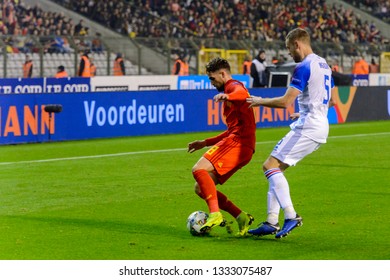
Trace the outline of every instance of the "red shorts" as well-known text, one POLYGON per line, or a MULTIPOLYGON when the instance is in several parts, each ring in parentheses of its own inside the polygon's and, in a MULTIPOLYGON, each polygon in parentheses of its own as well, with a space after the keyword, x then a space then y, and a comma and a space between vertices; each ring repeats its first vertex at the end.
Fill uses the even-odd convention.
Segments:
POLYGON ((225 138, 210 148, 203 156, 211 162, 214 167, 216 174, 217 179, 220 184, 225 183, 236 171, 240 169, 244 166, 249 163, 252 158, 254 152, 252 148, 242 145, 240 142, 236 141, 232 138, 225 138))

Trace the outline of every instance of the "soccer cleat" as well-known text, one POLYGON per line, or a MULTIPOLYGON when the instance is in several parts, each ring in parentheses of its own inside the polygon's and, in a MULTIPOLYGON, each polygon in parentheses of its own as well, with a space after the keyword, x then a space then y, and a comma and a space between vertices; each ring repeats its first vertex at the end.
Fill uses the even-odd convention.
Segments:
POLYGON ((247 233, 249 229, 249 226, 253 223, 254 219, 253 216, 243 211, 242 211, 238 217, 236 218, 237 224, 238 222, 239 231, 237 235, 240 236, 245 236, 247 233))
POLYGON ((285 237, 295 228, 303 225, 303 219, 297 214, 295 218, 291 219, 285 219, 284 224, 282 230, 277 233, 275 237, 276 238, 280 238, 285 237))
POLYGON ((280 227, 278 223, 274 225, 266 221, 265 221, 258 226, 258 228, 250 230, 247 232, 253 235, 259 236, 272 235, 277 233, 280 229, 280 227))
POLYGON ((227 221, 225 227, 228 234, 232 234, 234 230, 233 229, 233 221, 227 221))
POLYGON ((222 212, 213 212, 215 213, 210 213, 210 214, 205 224, 200 228, 200 232, 203 233, 210 231, 213 227, 217 226, 221 226, 222 227, 226 225, 226 221, 223 217, 221 213, 222 212))

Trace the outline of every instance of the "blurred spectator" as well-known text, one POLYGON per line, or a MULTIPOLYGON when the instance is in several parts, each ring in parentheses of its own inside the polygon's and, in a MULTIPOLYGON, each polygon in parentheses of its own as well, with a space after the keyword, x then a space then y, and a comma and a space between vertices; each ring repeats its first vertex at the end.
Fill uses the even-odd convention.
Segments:
POLYGON ((64 66, 62 65, 60 65, 57 69, 57 73, 55 74, 55 78, 64 78, 68 77, 68 73, 66 71, 64 66))
POLYGON ((340 65, 339 66, 339 61, 336 59, 334 59, 332 64, 331 65, 331 70, 334 72, 343 73, 343 71, 340 65))
POLYGON ((126 74, 124 61, 121 53, 118 53, 114 61, 113 70, 113 75, 116 76, 122 76, 126 74))
POLYGON ((89 58, 90 63, 90 67, 91 77, 95 77, 97 73, 97 68, 95 64, 94 63, 94 59, 91 55, 89 58))
MULTIPOLYGON (((50 53, 68 53, 72 51, 73 49, 70 48, 70 45, 68 40, 66 36, 61 36, 61 32, 58 30, 56 30, 56 37, 50 42, 49 43, 47 50, 50 53)), ((64 30, 65 35, 66 34, 66 30, 64 30)))
POLYGON ((271 60, 272 64, 276 65, 279 61, 277 57, 275 56, 272 57, 272 62, 271 60))
POLYGON ((84 23, 83 19, 82 18, 76 26, 75 24, 74 31, 74 35, 77 36, 82 34, 79 34, 83 31, 84 27, 83 23, 84 23))
POLYGON ((250 72, 252 61, 252 56, 249 54, 245 56, 242 68, 242 74, 250 74, 250 72))
POLYGON ((33 69, 33 62, 30 55, 28 53, 25 57, 25 63, 23 65, 23 78, 30 78, 32 77, 33 69))
POLYGON ((376 63, 374 58, 371 59, 371 64, 369 66, 369 73, 379 73, 379 65, 376 63))
POLYGON ((253 82, 252 87, 256 88, 257 87, 265 87, 267 86, 267 82, 266 67, 267 67, 265 51, 264 50, 260 50, 258 54, 252 62, 250 72, 251 77, 253 78, 253 82))
POLYGON ((354 64, 352 70, 352 74, 359 75, 364 75, 369 74, 369 66, 367 62, 365 60, 363 56, 361 56, 354 64))
POLYGON ((189 74, 189 57, 188 55, 184 55, 183 58, 183 75, 188 76, 189 74))
POLYGON ((104 50, 103 45, 101 39, 101 34, 96 32, 95 37, 92 41, 92 43, 91 48, 92 52, 97 52, 99 53, 103 51, 104 50))
POLYGON ((81 77, 91 77, 90 61, 88 56, 90 52, 88 50, 86 51, 85 51, 81 57, 79 66, 78 71, 78 76, 81 77))
POLYGON ((8 29, 6 25, 3 21, 0 20, 0 34, 6 35, 7 33, 8 35, 8 29))
POLYGON ((173 56, 175 61, 172 69, 172 75, 177 75, 181 76, 185 75, 186 69, 185 63, 182 58, 179 54, 174 54, 173 56))

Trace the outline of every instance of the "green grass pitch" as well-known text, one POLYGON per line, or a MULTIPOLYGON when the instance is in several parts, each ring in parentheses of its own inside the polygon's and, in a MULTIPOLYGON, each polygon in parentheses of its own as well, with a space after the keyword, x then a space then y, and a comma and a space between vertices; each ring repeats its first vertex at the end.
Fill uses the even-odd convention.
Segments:
MULTIPOLYGON (((191 168, 204 152, 186 153, 187 142, 219 133, 197 133, 54 143, 0 146, 0 260, 83 260, 149 260, 153 259, 188 260, 207 260, 211 259, 234 260, 357 260, 388 260, 390 256, 389 219, 390 183, 390 121, 371 122, 332 125, 328 143, 286 172, 296 210, 304 219, 304 225, 296 229, 285 239, 277 240, 272 236, 260 238, 238 238, 228 234, 224 228, 213 229, 210 237, 192 237, 186 229, 186 220, 189 214, 197 209, 207 211, 206 204, 194 194, 191 168)), ((238 172, 224 185, 218 187, 240 207, 255 216, 255 226, 266 218, 266 196, 268 184, 261 172, 261 165, 279 139, 288 131, 288 127, 257 130, 257 150, 251 163, 238 172)))

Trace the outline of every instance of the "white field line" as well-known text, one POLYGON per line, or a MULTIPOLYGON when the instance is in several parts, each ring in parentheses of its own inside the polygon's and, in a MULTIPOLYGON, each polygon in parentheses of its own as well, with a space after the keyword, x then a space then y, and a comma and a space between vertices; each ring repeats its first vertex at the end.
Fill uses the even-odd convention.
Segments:
MULTIPOLYGON (((115 157, 133 155, 153 153, 165 153, 169 152, 184 151, 188 148, 177 148, 173 149, 151 150, 139 151, 129 152, 109 154, 94 155, 88 156, 79 156, 75 157, 57 158, 37 160, 22 161, 8 162, 0 162, 0 166, 8 165, 21 164, 43 163, 50 162, 65 161, 78 160, 89 159, 109 157, 115 157)), ((328 139, 350 138, 361 137, 369 137, 386 135, 390 135, 390 132, 384 132, 380 133, 356 134, 351 135, 333 136, 328 137, 328 139)), ((276 145, 277 140, 273 140, 271 141, 266 141, 256 142, 256 145, 260 145, 269 144, 275 143, 276 145)))

